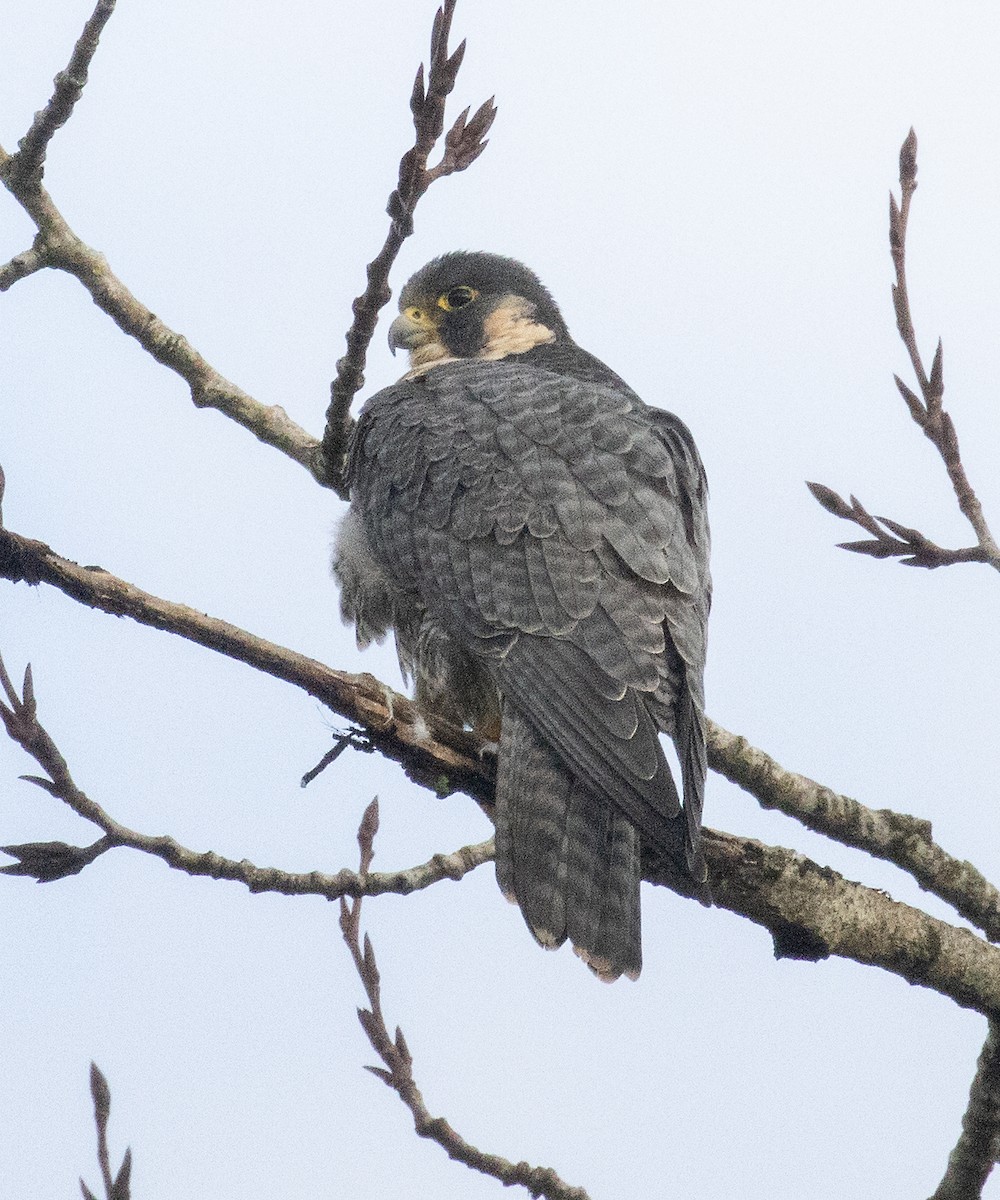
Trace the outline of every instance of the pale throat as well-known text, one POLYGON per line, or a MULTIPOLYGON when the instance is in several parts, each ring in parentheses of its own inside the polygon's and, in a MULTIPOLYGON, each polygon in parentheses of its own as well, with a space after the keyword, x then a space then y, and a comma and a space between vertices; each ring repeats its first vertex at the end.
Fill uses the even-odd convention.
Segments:
POLYGON ((524 353, 537 346, 555 341, 556 335, 554 331, 535 319, 536 306, 514 294, 502 298, 499 304, 483 322, 485 340, 478 357, 483 359, 494 360, 513 354, 524 353))

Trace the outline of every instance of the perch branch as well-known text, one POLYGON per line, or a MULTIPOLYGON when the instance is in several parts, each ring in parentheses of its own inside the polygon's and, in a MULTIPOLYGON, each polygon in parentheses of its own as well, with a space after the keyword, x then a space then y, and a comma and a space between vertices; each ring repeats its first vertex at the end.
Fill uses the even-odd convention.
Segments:
POLYGON ((46 883, 75 874, 108 850, 122 846, 158 857, 171 867, 191 875, 242 882, 252 893, 274 892, 286 895, 318 895, 332 901, 346 895, 410 894, 445 879, 457 880, 493 857, 493 840, 463 847, 451 854, 436 854, 430 861, 408 869, 363 876, 347 869, 329 875, 320 872, 294 873, 255 865, 246 860, 236 861, 211 852, 197 852, 186 848, 170 837, 141 834, 118 822, 76 785, 64 757, 38 719, 31 670, 26 671, 22 693, 19 697, 1 658, 0 683, 6 695, 7 704, 0 703, 0 716, 8 735, 47 772, 47 778, 32 776, 23 777, 66 804, 80 816, 96 825, 105 835, 89 847, 76 847, 60 842, 0 846, 1 850, 18 861, 0 869, 4 874, 29 876, 46 883))
POLYGON ((464 790, 478 799, 483 796, 485 767, 491 764, 482 757, 478 738, 431 718, 405 697, 394 694, 371 675, 354 676, 250 634, 236 626, 145 592, 96 566, 84 567, 62 558, 43 543, 24 538, 0 528, 0 577, 35 584, 45 582, 84 604, 116 616, 127 616, 141 624, 170 632, 295 685, 352 722, 364 727, 377 751, 402 764, 416 781, 440 791, 464 790))
POLYGON ((398 184, 386 205, 391 225, 380 253, 367 265, 367 287, 353 302, 353 321, 346 336, 347 352, 337 363, 319 461, 312 470, 345 496, 341 475, 350 423, 349 410, 353 398, 363 385, 366 356, 380 311, 392 297, 388 284, 389 273, 403 243, 413 230, 413 218, 417 203, 435 180, 465 169, 482 153, 487 143, 485 139, 497 112, 491 99, 483 103, 469 121, 467 108, 459 115, 446 136, 443 154, 436 167, 428 168, 428 160, 443 131, 446 101, 453 89, 465 52, 465 41, 450 55, 448 44, 456 0, 446 0, 434 17, 426 87, 422 63, 418 70, 410 100, 415 136, 413 145, 400 162, 398 184))
POLYGON ((742 738, 708 721, 708 765, 755 797, 763 808, 777 810, 797 820, 811 830, 890 862, 912 875, 922 888, 950 904, 958 913, 984 931, 990 941, 1000 942, 1000 892, 970 863, 954 858, 933 841, 930 822, 887 809, 873 809, 799 774, 784 769, 774 759, 742 738))
MULTIPOLYGON (((991 1015, 1000 1012, 1000 951, 973 935, 852 881, 791 851, 735 836, 706 830, 706 851, 716 903, 765 927, 773 937, 776 955, 816 960, 835 954, 882 968, 947 995, 957 1003, 991 1015)), ((490 809, 493 764, 471 734, 442 724, 436 738, 410 703, 368 676, 350 677, 204 616, 218 636, 221 626, 232 646, 253 647, 254 653, 233 655, 312 692, 350 719, 369 726, 373 741, 384 739, 385 753, 401 762, 417 782, 437 789, 461 787, 490 809), (371 696, 379 693, 386 724, 372 723, 371 696), (317 674, 335 685, 326 696, 316 685, 317 674), (470 749, 464 764, 455 751, 462 740, 470 749), (451 771, 456 765, 465 776, 460 785, 451 771), (401 708, 412 711, 403 720, 401 708)), ((117 842, 148 850, 181 869, 245 882, 278 891, 317 892, 317 875, 295 876, 265 869, 255 878, 250 864, 235 864, 214 854, 194 855, 167 838, 147 839, 117 824, 75 786, 61 754, 38 723, 29 673, 20 698, 7 677, 2 678, 8 702, 0 711, 10 736, 43 764, 51 778, 32 780, 52 794, 60 796, 117 842)), ((690 891, 647 863, 646 878, 686 895, 690 891)), ((344 893, 359 881, 340 876, 344 893)), ((44 857, 47 847, 35 845, 30 852, 44 857)), ((199 615, 183 609, 187 622, 199 615)))
MULTIPOLYGON (((412 1056, 400 1028, 391 1036, 386 1025, 381 1003, 380 975, 368 934, 361 938, 360 923, 362 901, 360 897, 353 901, 340 900, 340 928, 368 1000, 369 1008, 358 1009, 359 1021, 371 1045, 385 1066, 366 1068, 394 1090, 409 1110, 418 1136, 434 1141, 453 1159, 508 1186, 521 1184, 534 1197, 544 1196, 550 1200, 588 1200, 586 1191, 567 1185, 551 1168, 533 1167, 524 1162, 514 1163, 498 1155, 486 1153, 464 1140, 444 1118, 431 1116, 414 1077, 412 1056)), ((374 838, 378 828, 378 803, 376 798, 366 809, 358 831, 360 854, 359 875, 367 875, 374 855, 374 838)))
POLYGON ((807 484, 817 501, 831 514, 854 523, 873 536, 867 539, 839 544, 842 548, 877 558, 899 558, 902 564, 930 569, 962 562, 982 562, 1000 571, 1000 551, 985 518, 982 507, 965 473, 954 423, 943 407, 943 348, 939 339, 929 373, 925 368, 914 329, 906 275, 906 238, 912 198, 917 186, 916 137, 912 128, 900 151, 900 201, 890 194, 890 248, 896 279, 892 292, 897 328, 911 362, 919 390, 919 396, 896 375, 894 379, 912 419, 932 443, 942 458, 960 509, 976 533, 977 546, 955 549, 942 548, 917 530, 884 517, 873 515, 852 495, 849 503, 824 484, 807 484))
MULTIPOLYGON (((351 675, 250 634, 236 626, 144 592, 98 567, 82 567, 61 557, 44 544, 0 529, 0 577, 52 585, 83 604, 173 633, 300 687, 337 713, 365 728, 376 750, 401 764, 413 780, 438 792, 462 790, 486 804, 492 797, 493 759, 472 734, 436 720, 368 674, 351 675)), ((779 766, 774 760, 742 738, 708 722, 710 766, 755 796, 763 806, 777 809, 833 839, 894 863, 986 932, 988 938, 1000 940, 1000 893, 974 867, 948 854, 932 840, 930 823, 888 810, 874 810, 779 766)))

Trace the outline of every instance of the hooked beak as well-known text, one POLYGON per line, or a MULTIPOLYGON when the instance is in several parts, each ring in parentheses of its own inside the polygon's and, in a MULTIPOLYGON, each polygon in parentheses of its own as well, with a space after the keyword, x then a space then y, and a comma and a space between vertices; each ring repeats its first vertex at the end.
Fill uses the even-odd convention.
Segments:
POLYGON ((411 351, 437 337, 436 330, 426 317, 421 320, 416 319, 407 312, 403 312, 393 320, 389 328, 388 339, 389 347, 394 356, 396 349, 411 351))

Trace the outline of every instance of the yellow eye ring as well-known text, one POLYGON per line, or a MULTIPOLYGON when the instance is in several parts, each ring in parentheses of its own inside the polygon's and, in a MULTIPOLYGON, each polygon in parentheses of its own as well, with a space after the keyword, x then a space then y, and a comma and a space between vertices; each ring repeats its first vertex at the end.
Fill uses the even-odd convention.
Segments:
POLYGON ((445 311, 453 311, 465 307, 476 299, 480 293, 475 289, 466 285, 460 285, 450 289, 447 293, 442 294, 437 301, 437 305, 445 311))

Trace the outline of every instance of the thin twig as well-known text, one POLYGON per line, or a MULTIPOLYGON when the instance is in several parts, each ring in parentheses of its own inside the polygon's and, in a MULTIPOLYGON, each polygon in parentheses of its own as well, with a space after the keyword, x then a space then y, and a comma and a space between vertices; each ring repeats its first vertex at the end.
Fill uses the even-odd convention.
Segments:
POLYGON ((19 696, 0 657, 0 682, 8 701, 0 706, 0 718, 9 737, 31 756, 46 773, 48 777, 22 776, 101 829, 104 836, 89 847, 75 847, 59 842, 10 845, 0 848, 18 861, 0 869, 3 874, 29 876, 45 883, 76 874, 103 853, 122 846, 158 857, 173 868, 191 875, 242 882, 252 893, 271 892, 287 895, 316 895, 331 900, 346 896, 393 894, 406 895, 448 878, 455 881, 493 857, 493 840, 466 846, 448 854, 435 854, 428 862, 401 870, 368 875, 344 869, 332 875, 320 872, 294 873, 229 859, 212 852, 197 852, 184 847, 170 837, 145 835, 118 822, 76 785, 69 767, 52 738, 39 722, 33 696, 30 668, 26 671, 23 696, 19 696))
POLYGON ((465 53, 465 41, 450 55, 448 45, 456 0, 446 0, 434 17, 426 88, 422 63, 418 70, 410 100, 415 136, 414 144, 400 162, 398 184, 386 205, 391 225, 380 253, 367 266, 367 287, 353 302, 353 322, 346 336, 347 352, 336 364, 337 374, 331 385, 331 401, 327 411, 319 462, 312 471, 345 496, 341 473, 350 425, 349 408, 354 396, 363 385, 366 356, 380 311, 392 297, 388 284, 389 273, 403 243, 413 230, 413 217, 418 202, 434 180, 464 170, 481 154, 487 144, 485 137, 497 113, 492 98, 482 104, 469 121, 467 108, 459 115, 446 136, 443 155, 436 167, 428 168, 428 159, 443 131, 446 101, 453 89, 465 53))
POLYGON ((925 367, 916 338, 908 290, 906 268, 906 239, 912 199, 917 186, 917 139, 912 128, 901 147, 899 169, 900 201, 890 194, 890 248, 896 279, 891 291, 897 328, 911 362, 919 390, 919 396, 896 375, 894 380, 914 422, 937 449, 951 482, 959 507, 976 534, 977 546, 951 550, 940 546, 915 529, 885 517, 875 517, 852 495, 848 504, 840 495, 822 484, 807 484, 818 502, 831 514, 859 525, 873 536, 869 539, 839 544, 841 548, 876 558, 899 558, 904 565, 932 568, 964 562, 982 562, 1000 571, 1000 550, 985 519, 982 507, 965 473, 954 423, 943 407, 943 346, 939 339, 929 372, 925 367))
MULTIPOLYGON (((96 1064, 91 1062, 90 1085, 94 1108, 94 1115, 98 1144, 98 1158, 105 1190, 106 1200, 130 1200, 130 1179, 132 1162, 131 1149, 126 1149, 122 1163, 116 1175, 112 1175, 107 1137, 107 1128, 110 1114, 111 1096, 107 1080, 96 1064)), ((84 1200, 97 1200, 94 1195, 82 1179, 79 1181, 84 1200)))
POLYGON ((35 245, 15 256, 0 268, 0 292, 6 291, 20 280, 42 269, 48 265, 44 255, 35 245))
POLYGON ((989 552, 980 545, 956 549, 941 547, 914 528, 905 526, 886 517, 871 515, 856 497, 851 495, 849 504, 833 490, 819 483, 807 482, 807 486, 821 506, 833 515, 853 522, 874 536, 868 539, 839 543, 837 547, 876 558, 898 558, 903 565, 932 569, 964 562, 990 563, 989 552))
POLYGON ((356 729, 347 731, 337 736, 333 747, 324 754, 317 764, 306 772, 300 780, 300 787, 305 788, 334 762, 349 748, 358 750, 364 753, 372 753, 376 750, 364 730, 356 729))
POLYGON ((969 1102, 962 1121, 962 1132, 949 1160, 945 1174, 930 1200, 978 1200, 1000 1152, 1000 1027, 996 1020, 990 1020, 988 1032, 970 1090, 969 1102))
POLYGON ((53 95, 43 109, 36 113, 31 127, 19 143, 19 148, 10 161, 8 168, 14 186, 37 189, 41 184, 48 145, 55 133, 69 118, 87 82, 89 66, 97 49, 101 33, 115 8, 115 0, 98 0, 95 10, 87 21, 73 51, 66 69, 55 75, 53 95))
MULTIPOLYGON (((359 1021, 371 1045, 385 1066, 366 1068, 394 1090, 409 1110, 418 1136, 430 1139, 443 1148, 449 1157, 508 1186, 520 1184, 534 1197, 544 1196, 550 1200, 589 1200, 585 1190, 567 1185, 551 1168, 534 1167, 524 1162, 515 1163, 500 1156, 486 1153, 464 1140, 443 1117, 431 1117, 414 1077, 412 1057, 401 1029, 397 1026, 394 1037, 389 1034, 381 1004, 380 976, 371 942, 366 933, 362 941, 360 930, 362 899, 341 900, 340 927, 368 1000, 369 1007, 358 1009, 359 1021)), ((376 798, 366 809, 358 833, 360 853, 359 874, 367 875, 374 855, 374 838, 378 828, 378 802, 376 798)))

